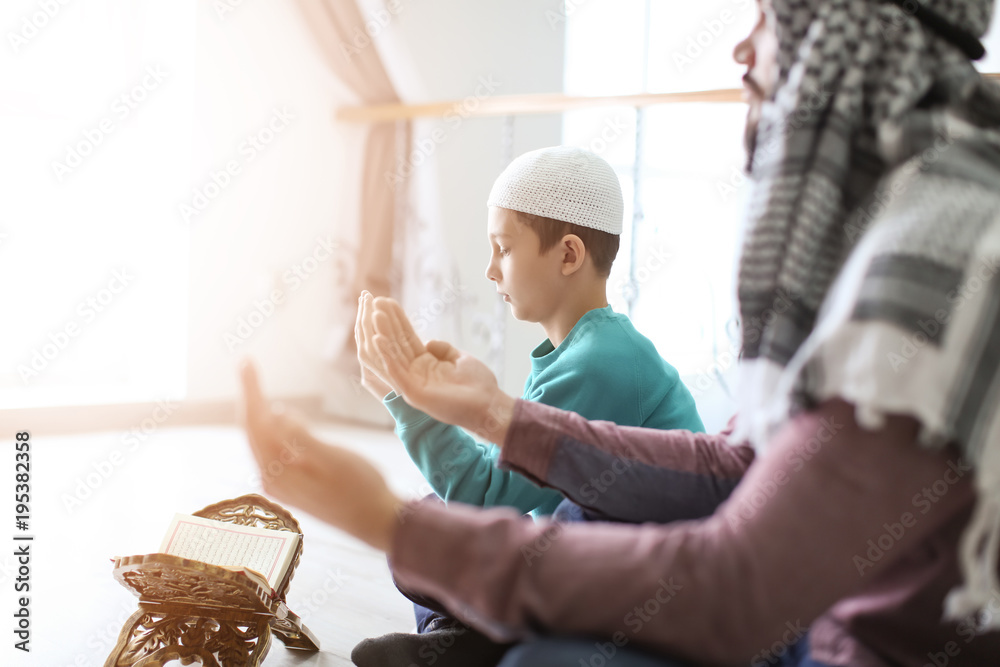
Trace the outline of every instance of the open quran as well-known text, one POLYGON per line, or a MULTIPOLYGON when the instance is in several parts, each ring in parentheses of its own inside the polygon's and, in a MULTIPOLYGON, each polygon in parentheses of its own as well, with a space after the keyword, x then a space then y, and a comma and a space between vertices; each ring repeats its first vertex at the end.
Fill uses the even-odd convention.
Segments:
POLYGON ((219 566, 233 571, 240 572, 260 585, 268 588, 273 595, 292 561, 301 537, 297 533, 234 524, 190 515, 176 514, 165 535, 159 549, 161 553, 219 566))
POLYGON ((205 665, 256 667, 267 653, 274 634, 289 648, 318 651, 318 641, 284 602, 289 584, 302 553, 302 538, 298 523, 285 509, 254 493, 211 505, 191 515, 179 514, 172 518, 157 553, 114 558, 114 577, 140 599, 138 609, 126 622, 104 667, 128 667, 141 664, 164 664, 175 659, 186 665, 196 660, 205 665))

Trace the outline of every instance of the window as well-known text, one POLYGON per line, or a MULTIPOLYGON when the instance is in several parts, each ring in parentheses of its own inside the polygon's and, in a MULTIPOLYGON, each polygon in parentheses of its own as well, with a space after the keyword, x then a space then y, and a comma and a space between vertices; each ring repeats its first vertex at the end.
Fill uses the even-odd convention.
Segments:
MULTIPOLYGON (((609 299, 616 311, 629 313, 638 329, 652 339, 665 359, 677 368, 694 394, 710 428, 721 424, 731 410, 722 376, 735 367, 738 340, 735 336, 735 275, 742 196, 743 134, 746 106, 739 104, 670 104, 635 109, 613 108, 570 112, 564 115, 564 143, 588 148, 608 160, 620 176, 626 200, 625 228, 620 253, 609 284, 609 299), (633 235, 632 222, 637 206, 640 212, 633 235)), ((744 69, 732 61, 732 47, 751 30, 757 13, 754 1, 714 0, 703 3, 676 3, 663 0, 594 1, 567 5, 566 90, 568 94, 595 95, 672 92, 740 87, 744 69)))

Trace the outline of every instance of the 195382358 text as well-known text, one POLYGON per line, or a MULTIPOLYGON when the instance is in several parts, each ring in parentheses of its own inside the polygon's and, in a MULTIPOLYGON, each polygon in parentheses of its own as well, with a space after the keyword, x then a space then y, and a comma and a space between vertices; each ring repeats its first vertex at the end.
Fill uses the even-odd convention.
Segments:
POLYGON ((26 652, 30 652, 31 630, 30 594, 31 590, 31 564, 33 537, 29 533, 31 514, 30 510, 31 496, 31 447, 30 434, 26 432, 19 432, 15 435, 14 478, 14 526, 18 532, 13 535, 15 561, 17 570, 13 583, 15 598, 14 624, 15 648, 26 652))

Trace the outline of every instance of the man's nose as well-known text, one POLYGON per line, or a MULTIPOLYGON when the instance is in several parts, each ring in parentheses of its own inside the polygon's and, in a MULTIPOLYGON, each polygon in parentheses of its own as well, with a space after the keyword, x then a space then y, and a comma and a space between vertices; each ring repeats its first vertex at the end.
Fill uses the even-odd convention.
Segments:
POLYGON ((733 59, 737 64, 744 65, 749 69, 753 68, 755 61, 755 51, 752 40, 752 36, 748 36, 747 38, 740 42, 734 47, 733 54, 733 59))

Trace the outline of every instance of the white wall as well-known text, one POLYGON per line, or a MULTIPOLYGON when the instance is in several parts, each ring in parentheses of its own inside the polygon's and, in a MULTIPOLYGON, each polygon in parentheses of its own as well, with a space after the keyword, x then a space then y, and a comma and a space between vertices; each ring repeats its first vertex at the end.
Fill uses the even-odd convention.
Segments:
POLYGON ((330 235, 343 244, 350 244, 356 220, 354 156, 359 152, 356 135, 332 123, 332 110, 348 98, 327 67, 294 3, 244 3, 220 18, 211 3, 200 3, 197 66, 196 123, 192 191, 209 183, 210 174, 235 159, 242 169, 201 214, 191 219, 190 332, 188 343, 188 400, 223 399, 236 397, 236 361, 250 353, 262 367, 267 390, 278 397, 319 394, 323 381, 323 347, 335 317, 334 296, 337 283, 345 278, 346 268, 337 257, 318 263, 318 269, 300 283, 282 281, 282 276, 317 249, 317 240, 330 235), (244 343, 234 346, 225 339, 275 287, 286 297, 244 343), (266 129, 276 109, 291 113, 295 118, 250 160, 246 136, 266 129))
MULTIPOLYGON (((503 95, 557 92, 563 89, 564 23, 551 20, 563 3, 558 0, 491 0, 487 1, 439 0, 416 2, 402 0, 402 8, 376 41, 401 95, 408 101, 463 100, 449 121, 420 120, 414 124, 414 143, 421 165, 414 170, 415 186, 437 198, 437 209, 423 201, 420 207, 452 258, 463 289, 461 300, 444 316, 458 314, 459 331, 443 327, 437 332, 485 360, 489 346, 475 323, 480 316, 493 316, 497 289, 483 276, 489 252, 486 236, 486 200, 493 182, 505 165, 503 157, 504 120, 500 118, 462 118, 463 105, 476 106, 475 95, 503 95)), ((505 390, 519 396, 530 367, 527 353, 545 337, 540 325, 515 322, 506 307, 507 343, 503 373, 505 390)), ((561 116, 522 116, 515 119, 512 155, 561 142, 561 116)), ((435 295, 409 295, 408 304, 415 308, 435 295)))

